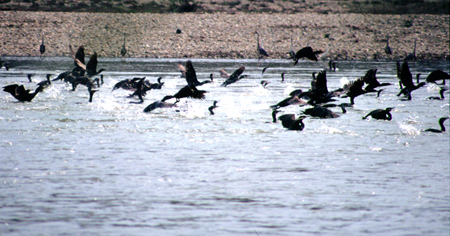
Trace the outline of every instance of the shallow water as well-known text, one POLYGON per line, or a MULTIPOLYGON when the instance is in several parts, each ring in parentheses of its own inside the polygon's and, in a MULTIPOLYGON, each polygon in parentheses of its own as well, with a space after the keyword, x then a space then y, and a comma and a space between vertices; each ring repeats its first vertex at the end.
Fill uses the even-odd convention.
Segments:
MULTIPOLYGON (((378 68, 378 81, 394 84, 385 88, 378 99, 373 93, 357 97, 355 106, 336 119, 306 118, 304 131, 287 131, 279 123, 272 123, 270 106, 285 98, 293 90, 299 88, 306 90, 310 87, 311 73, 327 67, 327 62, 303 62, 294 67, 291 62, 280 60, 192 60, 200 81, 208 79, 210 73, 214 73, 216 82, 198 88, 208 91, 205 100, 182 99, 177 108, 159 109, 149 113, 142 112, 147 105, 179 90, 186 82, 179 77, 176 63, 186 59, 122 59, 100 58, 98 68, 105 68, 104 77, 105 83, 94 96, 93 102, 89 103, 87 90, 82 85, 73 93, 69 85, 57 82, 29 103, 18 102, 8 93, 0 91, 1 156, 0 235, 449 235, 450 204, 449 135, 423 132, 427 127, 439 128, 437 118, 449 115, 448 91, 444 101, 426 100, 430 96, 438 96, 439 86, 430 84, 413 92, 411 101, 405 101, 396 96, 399 90, 395 62, 377 61, 338 61, 338 72, 326 72, 330 91, 341 87, 343 82, 363 76, 369 68, 378 68), (131 104, 128 91, 121 90, 111 91, 115 83, 123 79, 144 76, 153 83, 161 75, 165 83, 163 89, 149 91, 143 104, 131 104), (231 73, 241 65, 247 66, 245 72, 249 77, 227 87, 220 87, 219 69, 223 68, 231 73), (393 121, 361 120, 362 116, 374 109, 392 107, 393 121), (212 117, 207 109, 216 100, 219 106, 212 117), (280 83, 280 72, 286 72, 286 83, 280 83), (262 79, 270 82, 265 90, 259 83, 262 79), (261 76, 261 69, 266 66, 270 68, 261 76)), ((0 70, 0 86, 21 82, 34 91, 36 82, 28 83, 26 74, 34 73, 33 81, 43 81, 47 72, 55 75, 72 68, 73 62, 67 58, 7 58, 13 67, 8 71, 0 70)), ((449 61, 409 63, 412 74, 421 73, 424 79, 434 69, 449 71, 449 61)), ((282 109, 282 113, 300 113, 305 107, 292 106, 282 109)), ((349 102, 348 98, 338 98, 338 102, 349 102)), ((331 109, 341 114, 340 108, 331 109)))

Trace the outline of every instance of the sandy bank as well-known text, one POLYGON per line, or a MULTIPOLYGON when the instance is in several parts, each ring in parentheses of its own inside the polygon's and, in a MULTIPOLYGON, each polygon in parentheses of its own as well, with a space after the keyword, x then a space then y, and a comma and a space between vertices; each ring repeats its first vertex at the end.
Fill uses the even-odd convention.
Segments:
POLYGON ((0 53, 4 56, 39 56, 39 46, 41 42, 41 36, 45 34, 46 56, 69 56, 69 43, 76 47, 83 44, 89 56, 94 50, 102 57, 119 57, 125 33, 127 36, 126 47, 128 51, 126 57, 177 58, 256 58, 256 35, 252 33, 257 29, 263 41, 263 46, 272 58, 284 58, 291 47, 290 39, 292 34, 295 51, 307 45, 324 51, 330 47, 329 57, 337 60, 354 59, 400 59, 413 51, 414 40, 417 40, 416 56, 420 59, 449 59, 449 15, 380 15, 358 14, 321 14, 313 13, 291 14, 253 14, 245 13, 227 14, 223 13, 209 14, 147 14, 77 13, 0 11, 1 40, 0 53), (394 54, 387 56, 384 52, 387 34, 390 38, 389 42, 394 54), (182 34, 176 34, 176 28, 182 29, 182 34))

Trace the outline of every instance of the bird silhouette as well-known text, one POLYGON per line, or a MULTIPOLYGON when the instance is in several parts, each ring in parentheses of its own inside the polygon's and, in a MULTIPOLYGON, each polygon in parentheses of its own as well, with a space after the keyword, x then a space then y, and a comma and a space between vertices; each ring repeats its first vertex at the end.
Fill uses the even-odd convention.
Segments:
POLYGON ((175 104, 179 102, 177 101, 173 103, 169 103, 161 101, 156 101, 146 107, 143 111, 146 112, 150 112, 158 108, 170 108, 178 106, 175 104))
POLYGON ((186 98, 203 99, 205 98, 205 93, 207 93, 207 91, 202 90, 198 90, 195 86, 191 86, 187 85, 183 87, 175 94, 173 95, 168 95, 164 97, 161 101, 164 102, 167 100, 174 98, 176 98, 176 101, 178 101, 182 98, 186 98))
POLYGON ((445 99, 444 94, 444 92, 448 90, 448 88, 441 87, 439 91, 440 97, 432 96, 427 98, 427 99, 432 100, 443 100, 445 99))
POLYGON ((42 57, 45 52, 46 50, 44 43, 44 34, 42 37, 42 42, 40 46, 39 50, 41 54, 42 57))
POLYGON ((294 114, 285 114, 280 116, 279 115, 278 119, 281 120, 282 124, 283 127, 288 129, 289 130, 294 130, 301 131, 305 128, 305 124, 303 123, 303 119, 307 118, 307 116, 300 116, 296 119, 294 114))
POLYGON ((189 86, 200 86, 207 83, 211 83, 212 82, 212 78, 211 80, 204 80, 206 81, 199 82, 196 75, 196 72, 192 64, 191 60, 187 60, 189 61, 186 61, 185 78, 188 85, 189 86))
POLYGON ((243 78, 247 77, 247 75, 240 75, 245 71, 245 67, 243 66, 241 66, 236 70, 229 76, 226 75, 228 74, 223 70, 221 70, 221 75, 223 76, 227 76, 227 78, 222 84, 222 85, 220 86, 225 87, 242 79, 243 78))
POLYGON ((316 51, 312 51, 314 50, 309 46, 307 46, 297 51, 295 55, 294 65, 296 65, 297 64, 299 59, 303 58, 307 57, 306 58, 311 60, 314 61, 318 61, 318 60, 316 55, 324 52, 320 50, 316 51))
POLYGON ((392 118, 392 116, 390 113, 391 110, 395 108, 391 107, 389 107, 385 109, 377 109, 372 111, 365 116, 361 118, 364 119, 365 119, 369 116, 370 116, 375 119, 389 120, 389 122, 392 118))
POLYGON ((404 59, 404 61, 412 60, 416 60, 417 59, 416 54, 416 43, 417 39, 415 39, 414 44, 414 48, 412 53, 407 55, 404 59))
POLYGON ((42 86, 38 86, 34 92, 32 94, 29 89, 27 91, 23 85, 12 84, 12 85, 5 86, 3 87, 3 91, 10 93, 13 97, 22 102, 31 102, 38 93, 43 91, 43 87, 42 86))
POLYGON ((389 55, 393 54, 392 53, 392 51, 389 45, 389 35, 387 35, 386 38, 386 45, 384 49, 386 54, 389 55))
POLYGON ((125 56, 127 52, 126 45, 126 35, 124 35, 124 41, 123 46, 120 52, 122 57, 124 57, 125 56))
POLYGON ((258 58, 259 60, 265 57, 268 57, 269 56, 267 52, 263 49, 262 44, 262 42, 260 45, 259 37, 260 37, 258 32, 256 30, 255 33, 257 36, 257 52, 258 58))
MULTIPOLYGON (((305 111, 303 111, 304 114, 309 115, 313 117, 328 118, 336 118, 340 116, 336 113, 325 107, 319 106, 321 105, 317 105, 312 108, 305 109, 305 111)), ((344 113, 345 115, 346 111, 344 107, 344 104, 340 104, 339 106, 341 107, 343 115, 344 113)))
POLYGON ((417 84, 416 86, 413 82, 412 75, 409 68, 407 61, 404 61, 401 68, 401 82, 403 86, 403 89, 396 95, 399 96, 403 94, 408 97, 408 100, 411 100, 411 92, 427 84, 424 82, 420 82, 419 84, 419 80, 420 74, 417 74, 417 84))
POLYGON ((439 120, 439 124, 441 129, 440 130, 432 128, 429 128, 424 130, 425 132, 442 133, 446 131, 444 124, 445 121, 450 118, 450 117, 441 117, 439 120))
POLYGON ((427 76, 426 81, 426 82, 430 83, 434 83, 437 84, 436 81, 443 80, 442 85, 445 85, 445 80, 449 80, 450 79, 450 75, 447 73, 441 70, 434 70, 427 76))
POLYGON ((219 106, 217 106, 217 101, 214 101, 212 107, 211 105, 208 109, 210 113, 210 115, 214 115, 215 113, 212 111, 219 106))

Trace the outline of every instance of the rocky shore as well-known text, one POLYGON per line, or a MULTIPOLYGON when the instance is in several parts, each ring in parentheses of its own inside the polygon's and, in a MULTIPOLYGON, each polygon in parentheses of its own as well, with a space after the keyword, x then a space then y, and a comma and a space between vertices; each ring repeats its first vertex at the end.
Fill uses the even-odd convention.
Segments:
POLYGON ((338 60, 401 59, 413 52, 414 41, 417 40, 416 55, 419 60, 449 59, 449 15, 399 15, 302 13, 296 14, 268 13, 263 14, 243 13, 206 13, 160 14, 138 13, 83 13, 0 11, 1 42, 0 49, 1 56, 40 56, 39 47, 43 34, 45 39, 46 51, 44 56, 70 56, 69 45, 77 46, 85 45, 87 56, 96 51, 100 57, 120 57, 120 51, 124 43, 124 34, 126 38, 127 57, 170 58, 257 58, 255 30, 259 31, 264 49, 269 53, 269 58, 287 58, 286 53, 291 50, 291 35, 293 39, 293 47, 295 51, 305 46, 310 46, 316 50, 329 50, 328 58, 338 60), (392 55, 386 55, 384 51, 387 35, 389 35, 389 44, 392 49, 392 55), (178 28, 182 33, 175 33, 178 28))

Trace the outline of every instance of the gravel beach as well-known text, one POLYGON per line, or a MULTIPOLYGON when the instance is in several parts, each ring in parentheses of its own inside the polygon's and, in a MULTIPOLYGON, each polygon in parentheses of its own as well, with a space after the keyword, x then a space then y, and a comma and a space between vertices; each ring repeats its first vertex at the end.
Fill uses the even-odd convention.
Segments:
POLYGON ((1 56, 40 56, 39 47, 43 34, 45 38, 46 51, 44 56, 70 56, 69 45, 77 46, 85 45, 87 56, 96 51, 100 57, 120 57, 120 52, 126 35, 127 57, 168 58, 257 58, 255 29, 259 32, 264 48, 272 59, 285 58, 291 49, 291 35, 293 39, 294 52, 305 46, 310 46, 315 50, 329 51, 328 58, 339 60, 401 59, 413 52, 414 41, 417 40, 416 56, 420 60, 449 59, 449 15, 402 15, 301 13, 297 14, 267 13, 263 14, 241 13, 200 13, 175 13, 161 14, 139 13, 76 13, 54 12, 0 11, 1 42, 0 49, 1 56), (392 55, 386 55, 383 51, 389 34, 389 44, 393 51, 392 55), (177 29, 181 30, 180 34, 175 33, 177 29))

